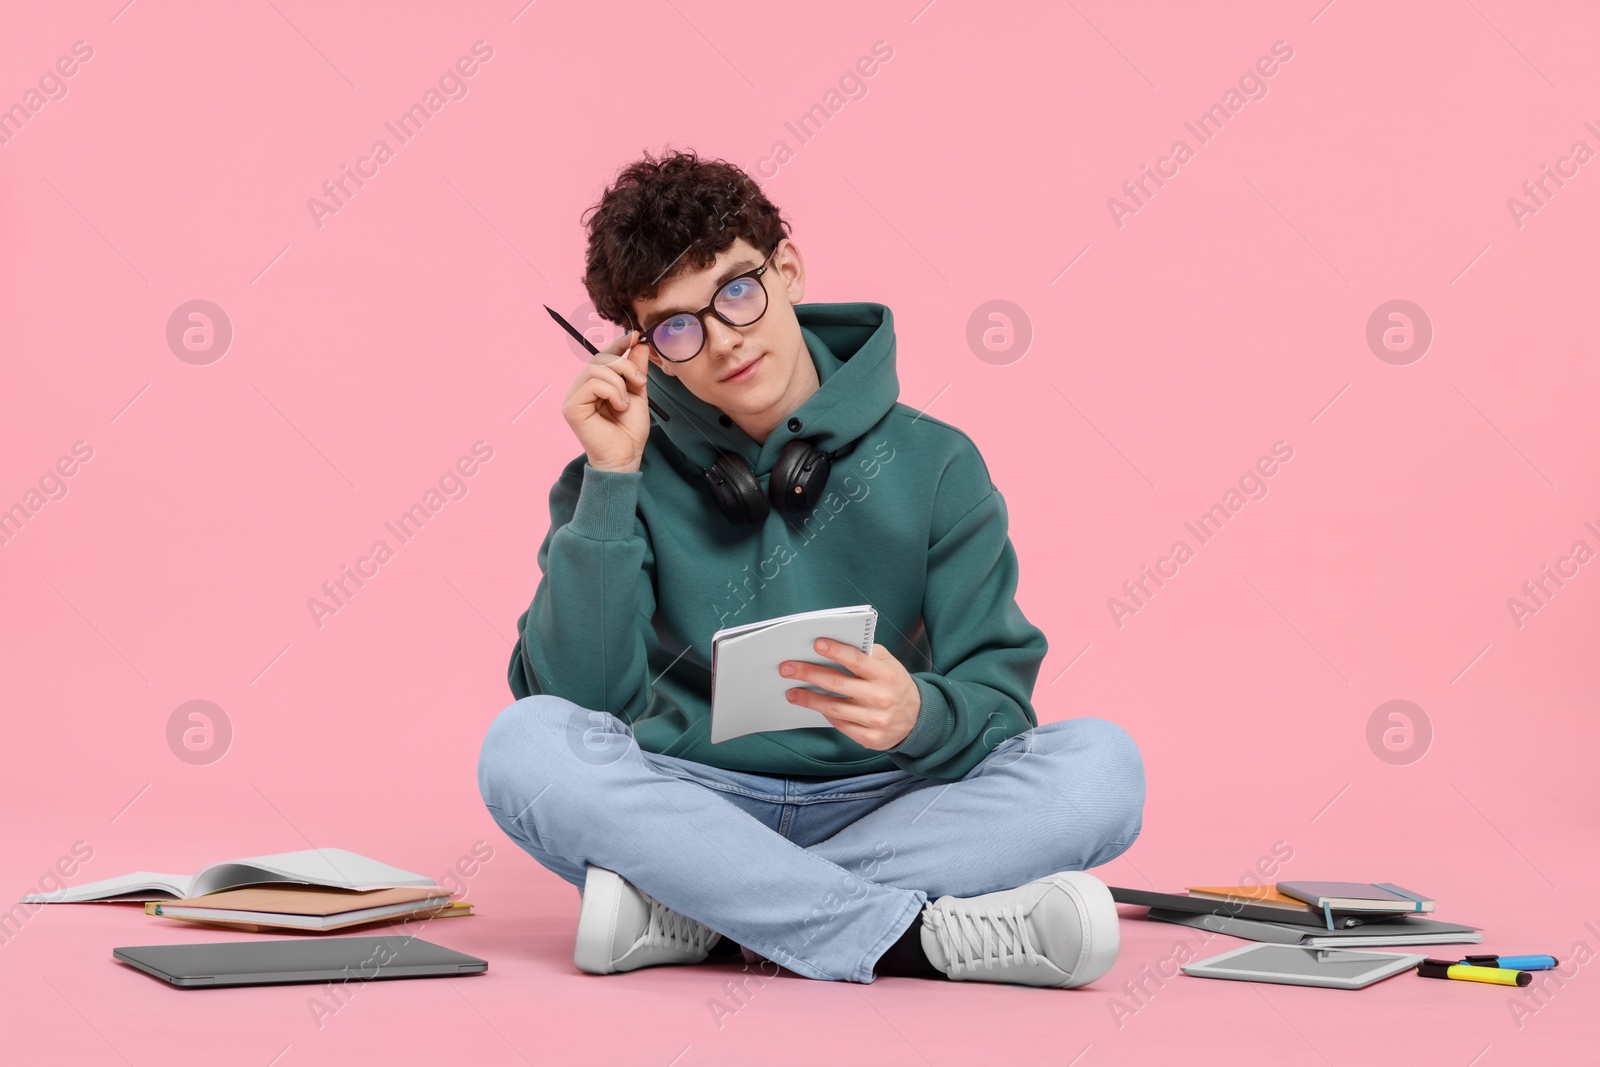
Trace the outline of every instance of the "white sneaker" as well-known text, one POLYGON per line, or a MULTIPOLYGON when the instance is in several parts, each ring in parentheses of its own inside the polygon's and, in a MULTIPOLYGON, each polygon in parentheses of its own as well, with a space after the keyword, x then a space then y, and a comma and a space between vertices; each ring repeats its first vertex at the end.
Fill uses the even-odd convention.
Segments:
POLYGON ((574 952, 574 962, 579 969, 590 974, 607 974, 656 965, 697 963, 704 960, 721 935, 702 924, 672 911, 611 871, 591 865, 587 869, 574 952))
POLYGON ((1055 873, 1014 889, 967 898, 943 897, 926 905, 922 914, 921 945, 930 962, 951 979, 1003 982, 1024 985, 1069 988, 1085 985, 1104 975, 1114 963, 1120 947, 1119 917, 1109 891, 1101 881, 1084 871, 1055 873))

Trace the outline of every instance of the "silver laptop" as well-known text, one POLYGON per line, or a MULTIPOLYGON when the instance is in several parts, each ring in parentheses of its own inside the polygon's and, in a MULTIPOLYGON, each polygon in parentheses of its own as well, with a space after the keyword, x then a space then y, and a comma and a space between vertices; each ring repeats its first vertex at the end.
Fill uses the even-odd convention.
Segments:
POLYGON ((362 937, 341 936, 250 941, 121 947, 113 948, 113 958, 172 984, 184 988, 464 975, 485 973, 488 962, 415 938, 393 935, 362 937))

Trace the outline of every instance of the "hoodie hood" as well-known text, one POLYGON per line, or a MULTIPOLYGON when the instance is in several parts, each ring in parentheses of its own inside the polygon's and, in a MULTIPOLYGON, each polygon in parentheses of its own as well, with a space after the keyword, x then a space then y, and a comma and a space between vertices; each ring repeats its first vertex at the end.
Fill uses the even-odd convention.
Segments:
POLYGON ((891 410, 899 397, 895 359, 896 347, 892 313, 886 305, 868 302, 800 304, 794 306, 803 340, 818 370, 819 389, 770 434, 764 443, 757 443, 729 419, 725 426, 721 412, 651 363, 648 372, 648 393, 670 417, 665 423, 654 415, 650 441, 676 452, 696 467, 710 467, 720 450, 741 455, 760 478, 767 475, 785 444, 797 438, 813 438, 823 450, 836 450, 863 436, 891 410), (789 428, 798 419, 799 430, 789 428))

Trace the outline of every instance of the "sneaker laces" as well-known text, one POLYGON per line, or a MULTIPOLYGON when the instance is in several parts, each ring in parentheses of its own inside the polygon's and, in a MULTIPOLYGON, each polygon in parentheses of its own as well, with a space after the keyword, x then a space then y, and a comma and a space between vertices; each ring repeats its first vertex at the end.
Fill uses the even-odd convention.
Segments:
POLYGON ((1033 943, 1027 918, 1016 904, 1002 904, 981 908, 964 904, 949 910, 934 908, 925 913, 923 923, 934 930, 947 954, 952 974, 982 970, 990 970, 1010 964, 1034 965, 1047 960, 1033 943))
POLYGON ((647 901, 650 909, 646 930, 641 940, 649 947, 666 947, 697 953, 708 951, 710 946, 721 935, 703 924, 671 910, 647 894, 642 894, 647 901))

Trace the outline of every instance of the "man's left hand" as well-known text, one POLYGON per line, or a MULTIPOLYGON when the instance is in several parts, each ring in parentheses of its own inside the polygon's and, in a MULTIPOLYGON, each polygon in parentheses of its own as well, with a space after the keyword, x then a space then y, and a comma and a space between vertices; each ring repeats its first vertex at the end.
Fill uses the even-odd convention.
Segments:
POLYGON ((791 702, 820 712, 839 730, 866 748, 885 751, 901 743, 910 733, 918 718, 921 702, 920 691, 910 673, 882 644, 874 644, 870 656, 845 643, 821 638, 813 646, 819 654, 840 664, 845 670, 789 659, 780 663, 780 675, 837 693, 837 697, 798 687, 787 690, 791 702))

